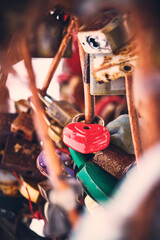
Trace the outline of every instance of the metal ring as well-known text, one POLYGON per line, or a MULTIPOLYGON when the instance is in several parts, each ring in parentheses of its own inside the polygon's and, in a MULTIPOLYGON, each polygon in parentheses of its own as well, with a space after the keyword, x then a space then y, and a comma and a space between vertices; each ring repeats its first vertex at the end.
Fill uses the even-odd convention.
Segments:
MULTIPOLYGON (((85 114, 83 113, 79 113, 81 114, 77 114, 72 120, 72 122, 81 122, 85 123, 85 114)), ((104 126, 105 125, 104 121, 100 116, 96 115, 95 118, 95 124, 98 124, 104 126)))

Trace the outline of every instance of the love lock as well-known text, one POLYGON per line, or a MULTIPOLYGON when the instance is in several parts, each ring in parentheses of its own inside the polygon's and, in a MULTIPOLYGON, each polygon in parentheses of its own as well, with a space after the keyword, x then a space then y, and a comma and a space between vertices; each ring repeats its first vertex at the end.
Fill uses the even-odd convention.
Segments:
POLYGON ((57 101, 53 99, 50 95, 48 95, 47 93, 45 97, 38 93, 39 98, 44 105, 46 110, 46 114, 57 123, 58 123, 59 126, 63 127, 71 121, 73 117, 79 113, 71 104, 64 100, 57 101), (48 100, 45 99, 47 98, 48 100))
POLYGON ((63 142, 69 147, 79 152, 87 154, 87 153, 91 153, 99 151, 104 149, 109 145, 110 139, 110 134, 108 130, 103 126, 98 124, 87 124, 80 122, 73 122, 75 123, 68 124, 63 130, 63 142))
POLYGON ((77 176, 82 184, 84 189, 88 195, 90 195, 95 201, 100 202, 104 202, 110 199, 115 188, 118 182, 118 180, 113 176, 109 173, 107 172, 96 164, 90 161, 87 161, 84 155, 70 148, 69 149, 71 155, 77 166, 79 171, 78 170, 77 176))

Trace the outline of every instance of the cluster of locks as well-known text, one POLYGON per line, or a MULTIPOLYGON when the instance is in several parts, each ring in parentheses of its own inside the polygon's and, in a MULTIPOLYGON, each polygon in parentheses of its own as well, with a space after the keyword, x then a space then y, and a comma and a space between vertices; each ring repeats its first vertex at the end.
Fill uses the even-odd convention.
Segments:
MULTIPOLYGON (((14 239, 21 236, 21 224, 25 225, 26 239, 69 239, 71 231, 75 221, 71 212, 76 210, 76 216, 81 214, 86 210, 92 213, 103 208, 104 203, 110 201, 130 169, 136 165, 137 152, 133 152, 137 142, 131 142, 135 130, 132 100, 130 94, 132 79, 132 74, 138 57, 138 53, 134 37, 133 23, 128 13, 121 13, 114 9, 110 9, 102 12, 88 24, 82 25, 76 33, 81 58, 84 93, 84 108, 72 101, 69 95, 67 100, 56 100, 46 92, 58 64, 70 39, 69 30, 73 31, 70 27, 73 21, 76 27, 77 20, 64 13, 61 8, 50 12, 49 20, 42 24, 37 31, 37 40, 36 51, 46 57, 56 55, 43 88, 35 93, 27 100, 22 99, 15 102, 16 108, 16 114, 6 113, 0 113, 1 144, 0 181, 1 197, 3 204, 9 195, 11 205, 8 207, 7 202, 1 208, 0 214, 5 218, 10 214, 7 220, 16 222, 18 228, 7 231, 12 233, 14 239), (54 144, 56 159, 52 159, 55 168, 51 169, 48 160, 50 152, 45 143, 45 136, 54 144), (37 109, 36 98, 42 108, 44 132, 41 138, 38 134, 39 128, 36 127, 42 123, 37 114, 41 114, 41 109, 37 109), (50 54, 53 49, 54 35, 58 35, 56 42, 57 53, 50 54), (39 229, 43 230, 43 235, 32 226, 35 220, 39 229), (42 236, 27 232, 28 227, 42 236), (54 24, 50 19, 54 17, 57 31, 52 29, 54 24), (62 174, 57 173, 56 166, 60 166, 62 174), (127 101, 130 105, 127 110, 125 93, 127 97, 127 101), (10 206, 15 204, 17 198, 17 208, 10 206), (130 85, 126 87, 130 76, 130 85), (55 165, 58 158, 60 165, 55 165), (42 219, 43 226, 38 225, 42 219), (47 35, 50 41, 47 46, 47 35), (64 187, 59 187, 63 181, 64 187), (130 130, 130 123, 134 126, 130 130), (55 178, 51 173, 55 171, 55 178), (19 219, 15 220, 18 214, 19 219)), ((27 58, 22 49, 22 54, 28 73, 27 58)), ((62 88, 69 85, 66 81, 62 88)), ((37 54, 33 51, 33 57, 37 54)), ((32 74, 28 74, 31 79, 32 74)))

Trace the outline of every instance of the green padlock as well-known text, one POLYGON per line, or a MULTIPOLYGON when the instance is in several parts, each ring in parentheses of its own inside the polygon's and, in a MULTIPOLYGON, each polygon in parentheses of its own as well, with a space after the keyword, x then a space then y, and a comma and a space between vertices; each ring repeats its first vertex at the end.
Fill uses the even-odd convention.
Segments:
POLYGON ((95 201, 102 203, 110 199, 115 188, 118 182, 118 180, 110 174, 96 164, 90 161, 86 161, 85 154, 82 154, 70 148, 69 149, 71 155, 79 170, 77 174, 78 179, 80 180, 86 193, 92 197, 95 201))

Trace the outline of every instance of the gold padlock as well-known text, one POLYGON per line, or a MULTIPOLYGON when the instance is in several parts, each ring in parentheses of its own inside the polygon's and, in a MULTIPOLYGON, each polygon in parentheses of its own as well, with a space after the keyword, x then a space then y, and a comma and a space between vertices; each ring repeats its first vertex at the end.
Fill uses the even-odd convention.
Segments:
POLYGON ((79 111, 74 108, 71 104, 66 101, 62 100, 58 101, 54 100, 51 96, 47 95, 46 96, 51 101, 47 101, 45 97, 43 97, 40 93, 38 94, 41 101, 42 101, 46 108, 46 114, 57 123, 62 127, 66 126, 71 120, 73 117, 79 113, 79 111))
POLYGON ((28 101, 24 99, 21 99, 15 102, 16 109, 18 113, 23 112, 28 112, 30 108, 30 105, 28 101))
POLYGON ((50 138, 54 141, 55 145, 59 148, 63 148, 64 146, 64 144, 62 140, 62 131, 63 129, 59 126, 56 124, 55 125, 51 124, 50 126, 49 124, 48 130, 48 134, 50 138))

